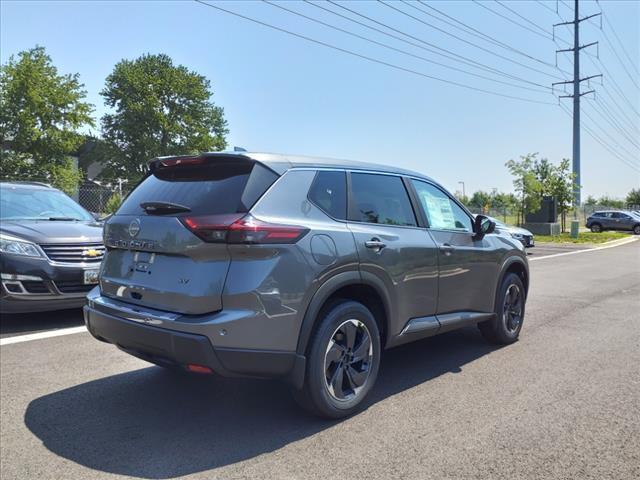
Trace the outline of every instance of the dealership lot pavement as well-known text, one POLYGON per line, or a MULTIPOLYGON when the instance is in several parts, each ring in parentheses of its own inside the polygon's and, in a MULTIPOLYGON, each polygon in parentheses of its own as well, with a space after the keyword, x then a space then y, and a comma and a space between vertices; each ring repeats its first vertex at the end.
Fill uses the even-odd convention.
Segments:
MULTIPOLYGON (((339 423, 314 419, 299 411, 284 386, 276 382, 180 377, 128 356, 81 333, 0 346, 0 471, 2 479, 27 478, 113 478, 117 475, 158 479, 187 475, 193 478, 479 478, 589 478, 634 479, 640 477, 640 241, 618 247, 538 260, 531 263, 532 284, 521 341, 502 349, 486 345, 474 327, 385 352, 378 384, 366 411, 339 423)), ((82 324, 79 313, 64 312, 9 319, 2 327, 2 338, 55 327, 66 328, 82 324)))

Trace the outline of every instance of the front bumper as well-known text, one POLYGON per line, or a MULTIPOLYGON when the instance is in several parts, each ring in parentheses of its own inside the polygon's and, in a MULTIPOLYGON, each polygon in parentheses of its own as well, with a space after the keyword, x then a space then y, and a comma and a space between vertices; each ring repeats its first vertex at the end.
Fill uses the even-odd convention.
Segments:
POLYGON ((34 258, 3 254, 0 257, 0 271, 2 275, 0 283, 0 312, 5 313, 25 313, 67 309, 74 308, 80 308, 85 302, 86 293, 95 285, 84 285, 85 270, 95 270, 99 268, 99 264, 82 264, 74 265, 50 263, 46 258, 34 258))
MULTIPOLYGON (((147 317, 138 306, 135 310, 123 307, 120 315, 114 307, 118 305, 106 298, 110 309, 105 309, 97 299, 101 299, 92 292, 89 297, 89 304, 84 306, 84 319, 88 330, 96 339, 113 344, 125 352, 152 363, 186 369, 187 364, 209 367, 213 372, 222 376, 235 377, 240 376, 270 378, 284 378, 297 386, 301 381, 300 375, 304 376, 304 357, 298 356, 295 352, 215 347, 208 336, 191 331, 187 332, 163 327, 154 326, 156 312, 152 311, 147 317)), ((172 314, 165 314, 163 326, 167 324, 172 314)))

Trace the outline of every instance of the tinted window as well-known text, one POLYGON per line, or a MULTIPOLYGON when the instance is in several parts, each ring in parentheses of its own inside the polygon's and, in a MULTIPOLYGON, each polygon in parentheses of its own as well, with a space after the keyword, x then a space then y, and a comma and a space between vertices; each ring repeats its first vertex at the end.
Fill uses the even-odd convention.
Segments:
POLYGON ((182 165, 160 168, 144 180, 125 200, 117 213, 127 215, 144 215, 144 210, 140 207, 140 203, 154 201, 176 203, 190 208, 193 215, 207 215, 246 212, 277 178, 276 174, 262 165, 240 160, 217 160, 195 165, 182 165))
POLYGON ((406 226, 416 226, 415 217, 405 188, 401 178, 394 176, 372 174, 352 173, 351 177, 353 200, 353 207, 351 213, 352 220, 373 223, 406 226))
POLYGON ((18 186, 7 186, 2 188, 0 196, 0 217, 4 220, 63 218, 92 221, 93 217, 83 208, 65 194, 57 190, 22 188, 18 186))
POLYGON ((346 219, 346 211, 347 207, 346 196, 346 173, 338 171, 318 171, 309 192, 309 199, 317 206, 329 215, 338 219, 346 219))
POLYGON ((416 180, 412 180, 419 199, 427 217, 430 228, 442 230, 456 230, 468 232, 472 232, 472 220, 461 207, 440 189, 428 183, 416 180))

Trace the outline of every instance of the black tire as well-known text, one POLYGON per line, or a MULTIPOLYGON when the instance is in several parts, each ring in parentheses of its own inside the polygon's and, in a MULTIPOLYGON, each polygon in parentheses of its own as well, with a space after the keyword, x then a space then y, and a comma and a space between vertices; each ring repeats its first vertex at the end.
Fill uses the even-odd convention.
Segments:
POLYGON ((602 226, 598 223, 593 223, 590 228, 592 233, 600 233, 603 231, 602 226))
POLYGON ((633 233, 636 235, 640 235, 640 224, 633 226, 633 233))
POLYGON ((519 335, 523 324, 525 315, 526 293, 523 283, 519 276, 514 273, 508 273, 501 282, 496 299, 494 318, 477 324, 484 338, 488 341, 495 344, 510 344, 517 341, 519 335), (513 296, 517 296, 517 301, 513 296))
POLYGON ((345 300, 334 305, 323 313, 309 344, 304 385, 302 389, 293 391, 296 400, 304 409, 323 418, 336 419, 348 416, 357 411, 376 381, 379 366, 381 350, 379 328, 371 312, 361 303, 345 300))

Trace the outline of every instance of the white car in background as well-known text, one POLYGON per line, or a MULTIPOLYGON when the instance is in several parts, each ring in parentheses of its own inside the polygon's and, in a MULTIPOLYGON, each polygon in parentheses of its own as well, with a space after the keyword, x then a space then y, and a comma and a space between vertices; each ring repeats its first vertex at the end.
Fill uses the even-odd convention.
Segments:
POLYGON ((523 228, 515 226, 511 226, 504 223, 497 219, 492 217, 487 217, 491 220, 496 224, 496 231, 503 232, 510 234, 513 238, 519 240, 523 244, 525 248, 530 248, 535 246, 535 242, 533 233, 523 228))

